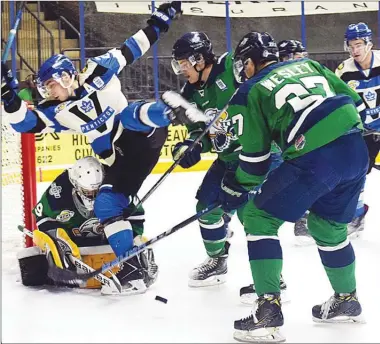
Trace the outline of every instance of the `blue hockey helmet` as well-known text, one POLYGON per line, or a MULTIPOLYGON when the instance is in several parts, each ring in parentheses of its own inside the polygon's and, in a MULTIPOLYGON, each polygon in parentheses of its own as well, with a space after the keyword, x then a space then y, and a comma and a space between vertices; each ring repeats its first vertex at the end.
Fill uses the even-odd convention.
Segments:
POLYGON ((51 57, 44 62, 41 66, 37 74, 37 86, 40 93, 44 98, 48 97, 48 92, 45 86, 45 82, 52 79, 60 83, 63 88, 69 88, 73 83, 74 79, 77 74, 77 71, 72 61, 66 56, 61 54, 58 54, 51 57))
POLYGON ((366 43, 372 42, 372 33, 371 29, 369 29, 368 25, 362 22, 361 22, 357 24, 350 24, 347 28, 345 34, 345 46, 348 46, 349 41, 354 40, 360 39, 364 41, 366 43))
POLYGON ((250 32, 244 36, 239 42, 235 50, 234 55, 234 74, 237 79, 241 78, 245 63, 249 58, 255 65, 257 71, 257 66, 263 63, 273 61, 279 61, 279 51, 276 43, 273 38, 269 33, 265 32, 261 33, 257 32, 250 32))
POLYGON ((187 59, 193 67, 199 62, 204 61, 206 66, 213 63, 215 60, 215 55, 213 51, 212 43, 206 33, 200 32, 194 31, 196 32, 190 32, 185 34, 174 43, 172 50, 172 67, 174 71, 177 75, 182 73, 182 69, 178 61, 187 59))

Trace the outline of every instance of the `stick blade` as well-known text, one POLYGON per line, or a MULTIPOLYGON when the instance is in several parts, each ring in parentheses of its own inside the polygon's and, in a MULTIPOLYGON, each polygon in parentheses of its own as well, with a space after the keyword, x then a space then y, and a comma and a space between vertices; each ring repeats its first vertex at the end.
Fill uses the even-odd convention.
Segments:
POLYGON ((50 266, 48 270, 48 277, 52 279, 54 282, 71 284, 72 285, 79 285, 83 283, 84 281, 81 277, 85 275, 86 274, 78 274, 77 272, 67 269, 62 269, 55 266, 50 266))

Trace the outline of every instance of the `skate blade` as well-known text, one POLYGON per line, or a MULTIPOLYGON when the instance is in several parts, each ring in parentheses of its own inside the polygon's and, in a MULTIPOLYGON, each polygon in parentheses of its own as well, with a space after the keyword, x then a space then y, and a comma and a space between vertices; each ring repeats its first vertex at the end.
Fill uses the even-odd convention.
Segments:
POLYGON ((285 338, 280 332, 278 327, 270 327, 268 328, 263 328, 252 331, 235 330, 234 335, 233 334, 234 339, 240 342, 244 342, 265 343, 276 343, 285 342, 285 338))
POLYGON ((328 319, 321 319, 313 317, 313 321, 319 323, 337 323, 335 324, 344 323, 350 323, 365 324, 366 322, 365 318, 361 315, 357 316, 339 316, 334 318, 328 319))
POLYGON ((219 285, 225 283, 226 281, 226 275, 228 274, 222 274, 224 275, 220 275, 212 276, 204 280, 199 280, 189 279, 188 284, 189 287, 194 288, 206 287, 219 285))
MULTIPOLYGON (((257 294, 255 293, 247 293, 249 294, 244 294, 240 296, 240 302, 245 305, 249 306, 253 306, 255 302, 257 299, 257 294)), ((290 302, 290 298, 288 294, 287 290, 282 290, 281 293, 281 302, 282 304, 290 302)))

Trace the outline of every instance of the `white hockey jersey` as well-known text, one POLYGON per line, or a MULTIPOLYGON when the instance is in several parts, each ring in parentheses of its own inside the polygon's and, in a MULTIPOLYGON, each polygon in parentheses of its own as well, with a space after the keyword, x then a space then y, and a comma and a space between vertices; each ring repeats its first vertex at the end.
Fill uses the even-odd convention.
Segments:
POLYGON ((365 118, 365 124, 370 129, 380 130, 380 51, 374 50, 372 53, 371 67, 367 70, 363 70, 360 66, 352 57, 346 60, 339 65, 335 72, 335 74, 345 82, 360 95, 366 105, 365 118))
POLYGON ((126 126, 125 123, 131 124, 132 130, 138 130, 145 126, 135 114, 136 108, 131 105, 129 110, 127 100, 121 89, 121 84, 117 76, 126 65, 132 63, 146 52, 149 48, 159 37, 159 30, 153 27, 149 27, 140 31, 125 41, 121 49, 112 49, 105 54, 88 60, 85 68, 79 76, 79 87, 75 91, 75 95, 64 102, 53 100, 49 100, 41 103, 33 110, 27 108, 27 104, 23 102, 17 111, 9 114, 9 122, 17 132, 39 133, 56 132, 73 132, 85 134, 95 153, 99 155, 107 165, 112 165, 115 159, 115 150, 114 143, 120 136, 126 126), (125 119, 120 117, 121 112, 125 119))

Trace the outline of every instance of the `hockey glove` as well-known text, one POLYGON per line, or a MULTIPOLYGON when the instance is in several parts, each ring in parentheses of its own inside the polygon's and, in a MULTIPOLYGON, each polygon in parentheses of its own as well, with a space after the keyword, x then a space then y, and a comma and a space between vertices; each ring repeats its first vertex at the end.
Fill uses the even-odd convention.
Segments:
POLYGON ((1 65, 1 69, 2 81, 4 80, 9 86, 11 88, 17 91, 18 87, 19 84, 17 79, 14 77, 12 72, 9 68, 6 63, 2 62, 1 65))
POLYGON ((221 182, 221 189, 219 195, 218 200, 222 208, 226 212, 230 212, 241 207, 246 203, 247 203, 250 197, 250 192, 238 183, 235 178, 235 172, 226 172, 225 176, 221 182))
POLYGON ((174 161, 181 159, 179 163, 179 164, 182 168, 186 168, 186 169, 191 167, 198 163, 201 159, 202 145, 203 144, 199 143, 190 151, 187 151, 188 147, 195 141, 191 140, 188 139, 183 142, 180 142, 176 144, 174 148, 172 153, 174 161))
POLYGON ((147 23, 156 27, 162 32, 167 32, 170 26, 171 20, 179 18, 182 13, 181 6, 181 1, 172 1, 174 2, 161 4, 155 11, 148 20, 147 23))
POLYGON ((4 109, 7 113, 11 113, 15 112, 19 110, 22 102, 17 93, 17 89, 18 83, 17 79, 13 78, 12 72, 9 69, 6 64, 2 63, 2 75, 1 96, 1 100, 4 105, 4 109))
POLYGON ((208 119, 203 112, 199 110, 179 94, 173 91, 166 91, 161 97, 163 102, 172 109, 173 113, 170 116, 171 123, 175 125, 182 124, 189 124, 199 122, 206 122, 208 119))

